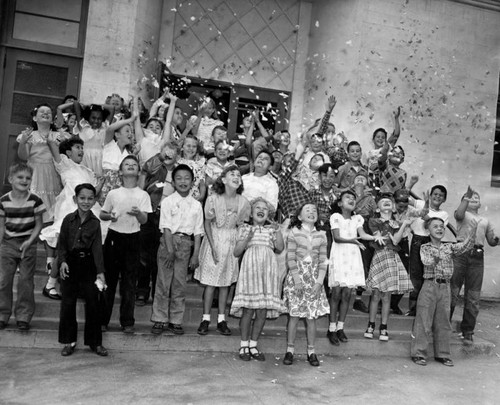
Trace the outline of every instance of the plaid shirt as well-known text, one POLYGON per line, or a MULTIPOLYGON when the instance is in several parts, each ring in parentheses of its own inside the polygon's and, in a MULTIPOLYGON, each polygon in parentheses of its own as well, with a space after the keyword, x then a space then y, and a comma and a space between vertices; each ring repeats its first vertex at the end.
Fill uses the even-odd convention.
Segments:
POLYGON ((473 247, 475 238, 473 237, 469 237, 464 242, 456 243, 447 243, 441 244, 437 247, 431 243, 422 244, 420 251, 421 260, 424 266, 424 279, 428 279, 439 278, 449 280, 451 279, 453 272, 453 257, 464 253, 473 247))
POLYGON ((325 196, 321 188, 309 190, 309 196, 311 203, 315 204, 317 208, 321 226, 324 231, 325 227, 330 228, 329 223, 329 219, 333 213, 333 208, 334 204, 337 199, 333 188, 329 191, 328 196, 325 196), (321 220, 322 216, 323 217, 327 218, 326 222, 321 220))
POLYGON ((338 170, 340 166, 344 165, 348 160, 348 155, 344 148, 343 148, 339 146, 331 146, 326 149, 326 153, 327 153, 330 159, 330 161, 335 170, 338 170))
POLYGON ((406 183, 407 175, 406 171, 398 167, 386 162, 379 162, 379 173, 380 191, 383 193, 393 193, 398 190, 404 188, 406 183))
POLYGON ((278 178, 278 184, 279 190, 278 199, 279 205, 282 215, 286 218, 294 214, 296 209, 301 205, 309 201, 309 197, 307 191, 302 184, 292 178, 295 171, 299 163, 295 158, 292 158, 290 166, 282 170, 278 178))
POLYGON ((359 174, 363 174, 368 175, 366 168, 360 163, 357 167, 352 165, 352 163, 348 161, 338 169, 338 173, 335 181, 339 188, 343 189, 350 188, 352 185, 355 177, 359 174))

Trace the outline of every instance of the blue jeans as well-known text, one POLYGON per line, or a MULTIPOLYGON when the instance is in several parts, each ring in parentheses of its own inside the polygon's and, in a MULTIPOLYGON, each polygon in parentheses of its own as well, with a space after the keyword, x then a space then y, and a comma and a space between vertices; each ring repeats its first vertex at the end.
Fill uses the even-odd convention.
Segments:
POLYGON ((482 286, 484 271, 484 251, 480 248, 475 247, 459 256, 454 257, 454 270, 451 282, 451 315, 452 315, 458 300, 459 294, 463 285, 464 288, 464 305, 463 316, 460 328, 464 335, 473 333, 479 311, 480 295, 482 286))
POLYGON ((35 311, 34 286, 34 276, 36 265, 36 242, 31 245, 27 250, 23 258, 19 249, 22 244, 29 237, 20 237, 4 240, 0 246, 0 320, 7 323, 12 313, 13 289, 14 276, 19 265, 19 273, 17 293, 17 299, 14 312, 17 321, 30 322, 35 311))
POLYGON ((415 309, 420 290, 422 287, 424 281, 423 277, 424 271, 423 265, 420 256, 420 249, 421 245, 430 242, 430 238, 427 236, 413 235, 411 243, 409 258, 409 269, 410 279, 413 285, 413 289, 410 293, 410 297, 409 308, 411 310, 415 309))

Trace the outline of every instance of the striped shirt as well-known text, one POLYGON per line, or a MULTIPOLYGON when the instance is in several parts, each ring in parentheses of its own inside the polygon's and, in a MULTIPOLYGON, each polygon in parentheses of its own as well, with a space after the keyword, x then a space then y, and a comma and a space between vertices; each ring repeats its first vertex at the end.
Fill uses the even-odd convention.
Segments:
POLYGON ((11 191, 0 198, 0 217, 5 218, 5 231, 4 238, 7 239, 30 236, 35 226, 35 216, 41 216, 46 210, 42 200, 37 196, 35 194, 29 193, 28 198, 21 203, 12 200, 11 191))
POLYGON ((287 241, 287 261, 289 269, 292 273, 292 275, 298 271, 297 261, 302 261, 311 262, 313 266, 319 266, 319 274, 318 279, 322 280, 326 274, 327 266, 327 239, 324 231, 319 231, 315 229, 311 232, 308 231, 303 228, 299 229, 295 227, 290 230, 287 241))

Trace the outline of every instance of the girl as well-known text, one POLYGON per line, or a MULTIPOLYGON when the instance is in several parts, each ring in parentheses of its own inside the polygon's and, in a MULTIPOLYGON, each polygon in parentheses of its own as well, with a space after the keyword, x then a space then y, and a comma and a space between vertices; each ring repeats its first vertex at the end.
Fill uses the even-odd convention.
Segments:
POLYGON ((31 112, 32 118, 32 128, 28 128, 21 133, 17 138, 18 146, 18 156, 21 160, 25 160, 33 169, 33 176, 30 191, 40 197, 44 203, 47 211, 43 215, 43 222, 46 223, 53 221, 55 201, 62 188, 60 178, 55 168, 54 164, 48 143, 49 136, 61 138, 53 125, 53 116, 51 107, 47 104, 40 104, 31 112))
POLYGON ((363 216, 353 214, 356 202, 356 196, 354 192, 348 190, 341 193, 336 208, 341 211, 333 214, 330 219, 333 241, 330 256, 330 267, 328 281, 330 289, 330 323, 327 335, 332 344, 338 345, 340 341, 344 342, 348 341, 343 329, 349 305, 352 287, 365 286, 364 269, 360 249, 365 249, 364 245, 358 240, 358 235, 362 240, 375 241, 380 244, 385 243, 380 235, 368 235, 363 229, 363 216))
POLYGON ((181 153, 181 157, 178 162, 180 164, 186 164, 194 171, 194 179, 190 194, 191 196, 199 201, 204 201, 206 193, 205 176, 205 158, 198 155, 199 145, 198 139, 192 135, 187 135, 184 140, 181 153))
POLYGON ((214 194, 208 197, 205 206, 205 226, 206 236, 203 240, 200 250, 200 266, 195 270, 194 278, 198 280, 205 285, 204 298, 204 311, 202 321, 198 330, 198 334, 203 335, 207 334, 210 321, 210 311, 213 299, 215 288, 219 287, 219 296, 218 301, 219 309, 217 331, 223 335, 231 335, 230 331, 225 320, 225 311, 229 287, 238 280, 238 258, 233 255, 236 242, 237 226, 242 225, 244 221, 248 221, 250 214, 250 204, 241 194, 243 188, 240 171, 235 164, 225 168, 213 186, 214 194))
POLYGON ((268 219, 274 215, 274 209, 267 201, 259 197, 251 202, 251 219, 252 225, 244 225, 240 226, 234 251, 234 256, 239 257, 244 253, 241 263, 237 286, 230 313, 240 318, 241 341, 239 353, 240 360, 247 361, 253 359, 264 361, 266 356, 257 348, 258 340, 267 318, 274 318, 278 317, 283 308, 280 297, 279 270, 275 252, 280 253, 284 248, 283 238, 278 226, 274 224, 266 226, 268 219), (251 322, 255 314, 255 319, 252 327, 251 322))
POLYGON ((229 152, 229 145, 223 140, 221 140, 216 143, 215 148, 215 157, 209 159, 206 165, 205 172, 205 181, 208 188, 208 193, 209 197, 213 193, 212 189, 217 179, 221 174, 227 167, 234 166, 234 162, 228 162, 229 152))
POLYGON ((375 327, 375 322, 379 301, 382 300, 382 307, 379 341, 389 341, 389 336, 387 330, 387 325, 390 309, 391 293, 403 294, 412 290, 412 285, 409 279, 408 274, 397 252, 399 250, 398 245, 402 238, 406 227, 411 224, 412 220, 406 219, 403 221, 401 227, 393 218, 393 211, 395 211, 395 205, 391 194, 381 194, 377 206, 377 211, 380 212, 380 218, 370 218, 369 223, 369 228, 374 235, 379 235, 385 238, 387 242, 382 246, 373 243, 375 252, 372 260, 368 277, 366 281, 366 286, 372 289, 368 327, 363 337, 372 339, 375 327))
POLYGON ((102 105, 93 104, 86 106, 82 113, 81 107, 79 102, 75 100, 73 105, 77 116, 77 126, 74 131, 85 143, 85 152, 82 164, 94 172, 98 177, 102 176, 103 170, 102 165, 104 141, 106 129, 111 122, 113 117, 114 108, 110 105, 102 105))
POLYGON ((199 140, 202 144, 204 149, 208 153, 214 151, 214 143, 212 139, 212 132, 215 127, 225 125, 218 118, 215 101, 209 97, 205 97, 198 108, 198 116, 193 129, 193 134, 196 135, 199 140))
POLYGON ((102 154, 102 165, 104 181, 98 201, 102 206, 108 193, 113 189, 120 187, 122 183, 119 173, 120 164, 125 157, 131 154, 131 146, 133 142, 133 138, 132 127, 129 125, 134 122, 137 117, 134 113, 130 118, 121 120, 110 125, 105 131, 104 148, 102 154))
POLYGON ((317 230, 318 222, 318 216, 317 207, 310 203, 305 203, 298 208, 290 223, 290 232, 287 239, 287 258, 289 271, 286 277, 283 290, 284 303, 289 316, 287 332, 287 350, 283 362, 286 366, 293 364, 294 344, 297 327, 300 318, 307 318, 307 358, 311 366, 320 366, 314 350, 316 335, 316 318, 329 313, 328 301, 324 290, 323 283, 327 268, 327 240, 325 232, 317 230))

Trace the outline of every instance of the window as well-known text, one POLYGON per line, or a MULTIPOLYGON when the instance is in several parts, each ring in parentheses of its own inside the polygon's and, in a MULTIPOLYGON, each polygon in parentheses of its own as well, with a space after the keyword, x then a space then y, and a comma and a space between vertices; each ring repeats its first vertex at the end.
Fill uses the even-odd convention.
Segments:
POLYGON ((500 187, 500 80, 499 82, 499 86, 497 102, 496 120, 495 135, 494 150, 493 157, 492 170, 491 187, 500 187))

